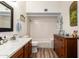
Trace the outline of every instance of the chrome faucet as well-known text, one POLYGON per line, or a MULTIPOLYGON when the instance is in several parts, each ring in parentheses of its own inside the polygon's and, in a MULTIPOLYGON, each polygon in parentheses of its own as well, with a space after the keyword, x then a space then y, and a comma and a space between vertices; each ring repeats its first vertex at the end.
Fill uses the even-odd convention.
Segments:
POLYGON ((12 38, 11 36, 11 40, 16 40, 16 38, 17 34, 14 34, 12 38))

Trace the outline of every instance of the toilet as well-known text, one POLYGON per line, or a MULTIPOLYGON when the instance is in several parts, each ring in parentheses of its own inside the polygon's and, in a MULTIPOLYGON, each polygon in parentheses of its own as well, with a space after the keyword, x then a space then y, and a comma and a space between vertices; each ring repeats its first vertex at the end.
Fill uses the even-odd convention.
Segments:
POLYGON ((37 53, 38 43, 38 41, 32 41, 32 53, 37 53))

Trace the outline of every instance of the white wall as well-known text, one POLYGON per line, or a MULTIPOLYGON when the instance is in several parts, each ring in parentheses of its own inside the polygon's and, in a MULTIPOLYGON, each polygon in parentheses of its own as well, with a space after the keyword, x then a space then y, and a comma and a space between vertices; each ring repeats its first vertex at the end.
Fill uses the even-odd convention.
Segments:
MULTIPOLYGON (((26 16, 26 1, 18 1, 14 2, 10 1, 4 1, 13 7, 14 9, 14 20, 13 18, 14 22, 14 31, 12 32, 0 32, 0 36, 4 36, 5 35, 9 37, 13 35, 14 34, 18 34, 16 33, 20 34, 25 35, 26 33, 26 29, 27 31, 26 26, 26 22, 21 24, 23 25, 21 26, 24 26, 21 32, 19 33, 16 31, 16 24, 20 19, 20 14, 22 14, 26 16)), ((26 19, 26 21, 27 21, 27 20, 26 19)))
MULTIPOLYGON (((61 7, 61 2, 59 1, 53 1, 55 2, 49 1, 27 1, 26 5, 27 7, 26 12, 44 12, 44 9, 47 8, 48 10, 48 12, 60 12, 61 10, 60 5, 61 7)), ((29 20, 28 23, 28 31, 27 31, 29 35, 29 29, 30 31, 29 26, 29 20)))
POLYGON ((44 12, 44 9, 47 8, 48 10, 48 12, 61 12, 61 13, 63 17, 63 28, 65 31, 66 32, 70 34, 72 34, 72 33, 74 29, 78 29, 77 26, 73 27, 70 26, 70 22, 69 9, 72 2, 73 1, 27 1, 27 5, 26 3, 27 7, 26 11, 29 12, 44 12))
POLYGON ((30 23, 30 29, 29 27, 30 34, 30 38, 31 36, 33 41, 38 41, 39 42, 38 45, 39 43, 38 47, 40 47, 43 48, 41 47, 46 48, 53 48, 54 46, 53 40, 54 41, 53 37, 54 39, 53 34, 56 34, 57 32, 56 27, 57 29, 56 25, 57 27, 57 17, 55 16, 53 17, 31 17, 30 20, 32 20, 28 23, 30 23))
MULTIPOLYGON (((22 31, 18 34, 26 35, 27 33, 27 22, 26 9, 26 1, 20 1, 19 3, 18 1, 19 9, 20 12, 19 13, 24 15, 26 18, 25 19, 25 23, 22 23, 23 30, 22 28, 22 31)), ((17 9, 17 11, 18 11, 18 10, 17 9)))
POLYGON ((72 2, 73 1, 66 1, 62 2, 62 10, 61 8, 62 12, 61 11, 63 18, 63 29, 68 33, 72 34, 73 30, 78 30, 78 26, 71 27, 70 24, 70 13, 69 15, 70 11, 69 13, 70 6, 72 2))
POLYGON ((53 16, 55 17, 35 17, 31 18, 30 25, 30 35, 33 39, 34 40, 39 41, 43 40, 41 41, 45 40, 43 41, 50 40, 52 38, 53 40, 53 34, 56 34, 57 33, 56 26, 57 21, 57 17, 53 16))

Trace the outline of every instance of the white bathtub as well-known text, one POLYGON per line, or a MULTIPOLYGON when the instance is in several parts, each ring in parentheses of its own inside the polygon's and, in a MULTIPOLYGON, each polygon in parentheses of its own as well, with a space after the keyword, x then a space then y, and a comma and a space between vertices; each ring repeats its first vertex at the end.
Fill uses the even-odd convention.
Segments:
POLYGON ((34 39, 31 41, 37 41, 38 43, 38 47, 41 48, 54 48, 54 40, 50 39, 34 39))

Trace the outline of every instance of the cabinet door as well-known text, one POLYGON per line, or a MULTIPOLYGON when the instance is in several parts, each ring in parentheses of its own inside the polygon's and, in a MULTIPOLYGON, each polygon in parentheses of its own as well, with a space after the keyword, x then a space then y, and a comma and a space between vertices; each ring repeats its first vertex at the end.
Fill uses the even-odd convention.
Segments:
POLYGON ((58 37, 56 36, 54 36, 54 49, 57 55, 58 55, 59 43, 58 37))
POLYGON ((26 44, 24 48, 24 58, 28 58, 28 44, 26 44))
POLYGON ((68 44, 67 49, 67 53, 68 51, 67 56, 70 58, 77 58, 77 40, 75 39, 70 39, 72 40, 67 40, 68 44))
POLYGON ((25 46, 24 49, 24 56, 25 58, 29 58, 31 56, 32 52, 32 45, 30 40, 25 46))

